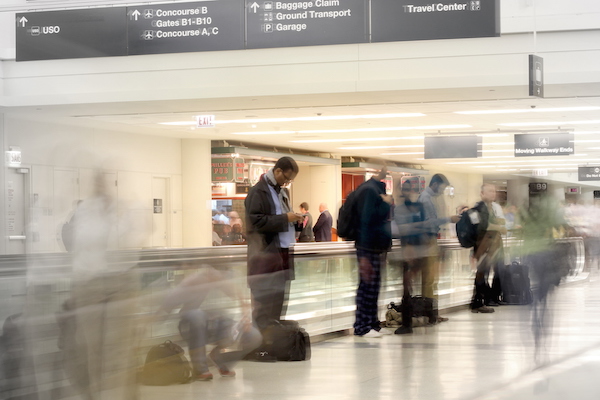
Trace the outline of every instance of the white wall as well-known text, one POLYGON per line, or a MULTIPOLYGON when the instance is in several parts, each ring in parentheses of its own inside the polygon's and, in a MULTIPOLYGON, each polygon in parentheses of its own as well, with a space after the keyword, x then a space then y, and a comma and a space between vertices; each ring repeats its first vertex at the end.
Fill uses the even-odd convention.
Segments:
POLYGON ((173 247, 182 247, 181 154, 181 140, 175 139, 125 134, 118 132, 101 131, 6 117, 4 126, 7 146, 19 146, 22 152, 22 164, 31 168, 31 189, 36 201, 32 203, 32 229, 40 235, 32 245, 33 251, 38 252, 62 251, 62 246, 56 239, 61 225, 66 220, 75 200, 87 198, 91 193, 96 170, 104 171, 116 179, 118 186, 112 189, 116 194, 119 218, 117 247, 122 248, 151 247, 152 211, 152 198, 151 183, 154 176, 169 177, 171 181, 171 243, 173 247), (70 172, 76 181, 71 184, 56 181, 57 177, 63 177, 70 172))

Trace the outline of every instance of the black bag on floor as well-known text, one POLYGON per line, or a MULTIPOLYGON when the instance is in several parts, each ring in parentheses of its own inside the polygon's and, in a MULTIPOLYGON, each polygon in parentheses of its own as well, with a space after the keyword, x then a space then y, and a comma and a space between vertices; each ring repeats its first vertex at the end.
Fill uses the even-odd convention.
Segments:
POLYGON ((185 356, 184 350, 178 345, 168 340, 163 343, 152 347, 148 352, 143 369, 140 375, 141 384, 155 386, 164 386, 174 384, 179 384, 191 382, 193 378, 192 368, 189 362, 185 356))
POLYGON ((9 390, 18 389, 21 385, 20 381, 22 376, 22 371, 25 352, 24 349, 25 343, 23 331, 23 323, 21 313, 8 316, 2 325, 2 334, 0 337, 0 392, 8 392, 9 390))
POLYGON ((308 333, 299 325, 297 321, 282 320, 276 321, 263 331, 263 343, 256 349, 249 353, 246 359, 257 361, 302 361, 311 359, 311 352, 310 339, 308 333))
POLYGON ((530 283, 528 267, 517 262, 513 262, 512 264, 504 266, 500 271, 500 282, 502 290, 502 300, 508 304, 513 305, 523 305, 531 303, 533 298, 530 283))

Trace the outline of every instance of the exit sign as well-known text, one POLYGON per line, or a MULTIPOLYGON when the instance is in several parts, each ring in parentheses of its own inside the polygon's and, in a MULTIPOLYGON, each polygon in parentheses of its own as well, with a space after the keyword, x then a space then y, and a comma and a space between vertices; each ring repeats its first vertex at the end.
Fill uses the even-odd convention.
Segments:
POLYGON ((197 127, 200 128, 210 128, 215 127, 215 116, 213 115, 200 115, 196 117, 197 121, 197 127))

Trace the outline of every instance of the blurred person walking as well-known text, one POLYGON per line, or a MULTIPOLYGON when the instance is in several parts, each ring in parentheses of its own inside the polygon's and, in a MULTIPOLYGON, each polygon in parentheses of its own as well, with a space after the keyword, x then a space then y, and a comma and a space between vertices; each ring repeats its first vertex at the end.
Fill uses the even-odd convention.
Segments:
POLYGON ((381 282, 381 265, 385 264, 387 252, 391 245, 391 231, 390 218, 391 206, 393 201, 391 196, 386 194, 385 183, 381 181, 386 178, 387 170, 384 166, 378 174, 360 185, 356 190, 356 214, 358 233, 355 241, 359 270, 359 284, 356 296, 356 308, 354 328, 354 335, 369 338, 378 338, 382 336, 378 312, 378 299, 381 282))
POLYGON ((209 371, 208 358, 216 365, 219 373, 222 377, 233 377, 237 374, 232 369, 238 361, 262 343, 262 337, 258 330, 251 324, 251 313, 250 306, 244 300, 241 294, 239 286, 232 275, 225 271, 220 271, 205 264, 199 271, 187 277, 175 288, 169 292, 157 313, 157 317, 163 322, 174 309, 180 307, 179 332, 187 343, 193 368, 193 376, 194 380, 207 381, 213 379, 213 374, 209 371), (241 320, 236 324, 232 316, 227 315, 228 310, 215 308, 214 304, 220 304, 216 301, 206 302, 206 299, 216 300, 215 296, 223 294, 231 299, 237 300, 242 311, 241 320), (225 348, 232 346, 236 342, 240 342, 237 350, 224 352, 225 348), (215 344, 208 357, 206 348, 210 344, 215 344), (213 306, 205 306, 207 302, 213 306))
POLYGON ((292 248, 295 242, 295 223, 303 220, 303 215, 292 212, 288 189, 284 187, 295 179, 299 171, 299 167, 293 158, 287 156, 279 159, 271 169, 261 177, 258 183, 251 188, 245 200, 248 253, 247 259, 248 267, 248 282, 252 295, 253 321, 259 330, 264 330, 275 320, 279 320, 284 313, 288 282, 294 278, 293 259, 292 248))
MULTIPOLYGON (((439 210, 435 203, 435 199, 442 195, 449 184, 449 182, 445 175, 441 174, 435 174, 431 179, 428 187, 420 194, 418 202, 423 204, 425 217, 428 227, 424 240, 427 251, 422 271, 422 296, 437 300, 437 285, 439 277, 439 249, 437 241, 437 237, 441 226, 450 222, 455 223, 461 218, 457 215, 446 217, 442 216, 443 210, 439 210)), ((437 308, 437 301, 434 301, 434 313, 436 313, 437 322, 443 322, 449 319, 439 316, 437 308)), ((442 198, 440 202, 444 203, 442 198)))
POLYGON ((548 195, 541 195, 530 198, 530 205, 528 209, 520 208, 519 216, 522 226, 522 232, 524 244, 525 263, 531 267, 533 281, 537 283, 537 289, 534 293, 532 308, 532 327, 535 343, 535 361, 539 364, 544 364, 549 353, 546 349, 546 340, 551 328, 551 311, 548 305, 554 289, 560 284, 562 278, 569 273, 569 264, 566 256, 560 247, 556 246, 556 241, 553 233, 567 225, 564 219, 564 211, 559 205, 557 201, 548 195))
POLYGON ((395 334, 408 334, 413 332, 413 321, 414 305, 412 300, 413 286, 413 279, 414 275, 422 270, 425 264, 427 251, 426 244, 426 235, 428 231, 428 226, 425 220, 425 211, 422 203, 417 202, 419 195, 418 187, 413 187, 410 181, 405 181, 400 187, 400 196, 399 201, 394 210, 394 219, 393 223, 398 227, 397 233, 401 243, 401 264, 403 272, 403 287, 402 308, 401 312, 402 320, 402 325, 394 331, 395 334))
POLYGON ((319 242, 332 241, 332 228, 333 220, 331 215, 325 203, 321 203, 319 206, 319 210, 320 214, 318 218, 316 223, 313 228, 313 232, 315 237, 315 241, 319 242))

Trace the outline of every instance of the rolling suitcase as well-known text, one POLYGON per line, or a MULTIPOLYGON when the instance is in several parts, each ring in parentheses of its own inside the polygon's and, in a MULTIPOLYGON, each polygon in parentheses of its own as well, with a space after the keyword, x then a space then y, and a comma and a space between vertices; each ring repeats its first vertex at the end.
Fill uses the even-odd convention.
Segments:
POLYGON ((512 264, 504 266, 501 271, 500 278, 500 283, 502 290, 502 301, 510 305, 521 305, 530 304, 533 298, 530 283, 528 267, 515 261, 512 264))

